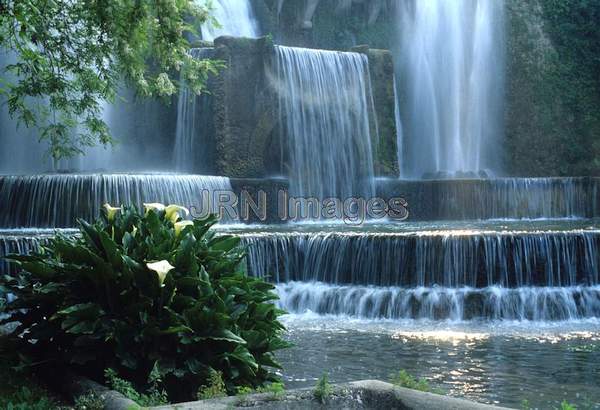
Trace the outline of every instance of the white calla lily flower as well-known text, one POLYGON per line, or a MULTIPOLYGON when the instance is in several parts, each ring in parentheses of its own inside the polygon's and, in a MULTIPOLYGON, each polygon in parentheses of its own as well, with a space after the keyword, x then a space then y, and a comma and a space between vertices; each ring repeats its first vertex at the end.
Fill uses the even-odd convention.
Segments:
POLYGON ((151 263, 146 263, 146 266, 151 270, 157 273, 159 281, 160 286, 162 287, 165 279, 168 273, 175 268, 167 260, 162 260, 157 262, 151 263))
POLYGON ((172 204, 168 206, 167 206, 165 210, 166 214, 165 214, 167 219, 169 219, 172 223, 176 223, 179 218, 180 217, 184 218, 189 215, 189 210, 186 208, 178 205, 174 205, 172 204))
POLYGON ((164 211, 165 209, 165 205, 160 203, 145 203, 143 204, 145 211, 146 216, 150 210, 160 211, 164 211))
POLYGON ((177 222, 174 224, 175 232, 176 237, 179 237, 182 231, 185 227, 194 225, 193 221, 185 220, 183 221, 177 222))
POLYGON ((107 219, 110 221, 114 220, 115 217, 117 213, 121 211, 121 207, 114 207, 107 203, 106 202, 103 206, 107 214, 107 219))

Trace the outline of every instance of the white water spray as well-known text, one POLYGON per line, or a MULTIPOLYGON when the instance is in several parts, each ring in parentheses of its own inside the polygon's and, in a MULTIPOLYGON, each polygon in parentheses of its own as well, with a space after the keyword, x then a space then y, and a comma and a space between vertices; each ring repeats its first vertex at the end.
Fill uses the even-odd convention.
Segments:
POLYGON ((251 6, 248 0, 217 0, 212 3, 213 9, 210 14, 216 19, 220 26, 218 27, 209 23, 204 25, 201 30, 203 40, 211 41, 220 36, 227 35, 238 37, 249 37, 253 38, 259 36, 259 32, 257 24, 254 18, 251 6))
POLYGON ((503 40, 503 1, 475 0, 420 0, 403 2, 400 8, 401 45, 398 59, 402 97, 402 112, 405 132, 404 151, 401 159, 405 176, 419 178, 426 174, 445 173, 451 176, 464 172, 475 173, 482 171, 492 174, 499 171, 500 139, 502 132, 502 112, 504 63, 503 40))

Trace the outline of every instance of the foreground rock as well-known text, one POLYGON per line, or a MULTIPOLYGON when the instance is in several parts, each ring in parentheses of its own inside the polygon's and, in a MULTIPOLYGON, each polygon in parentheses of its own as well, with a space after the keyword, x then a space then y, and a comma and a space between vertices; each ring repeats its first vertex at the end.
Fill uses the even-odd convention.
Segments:
POLYGON ((269 393, 257 394, 239 397, 230 397, 158 407, 154 407, 155 410, 222 410, 234 408, 259 409, 321 409, 325 408, 346 409, 386 409, 461 410, 481 410, 502 409, 498 407, 485 405, 459 399, 397 387, 385 382, 368 380, 334 385, 332 393, 328 400, 323 404, 316 400, 312 389, 302 389, 286 391, 280 395, 276 395, 269 393))

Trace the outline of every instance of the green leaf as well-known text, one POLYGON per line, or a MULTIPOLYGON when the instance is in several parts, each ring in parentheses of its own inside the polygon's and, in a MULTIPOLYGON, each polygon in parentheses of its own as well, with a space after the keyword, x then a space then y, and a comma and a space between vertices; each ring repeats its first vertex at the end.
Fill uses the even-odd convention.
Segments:
POLYGON ((258 370, 258 365, 255 360, 254 356, 243 346, 237 346, 234 352, 229 354, 229 356, 234 358, 238 360, 244 364, 249 367, 254 371, 258 370))
POLYGON ((219 329, 209 333, 211 334, 206 337, 214 340, 218 340, 230 342, 240 344, 246 344, 246 341, 244 339, 227 329, 219 329))
POLYGON ((232 250, 238 246, 240 242, 240 237, 228 236, 221 236, 216 238, 211 241, 210 246, 213 251, 228 252, 232 250))
POLYGON ((172 334, 183 332, 193 332, 193 330, 187 326, 181 325, 179 326, 170 327, 164 330, 160 331, 160 334, 165 334, 163 335, 172 334))
POLYGON ((106 232, 103 231, 99 233, 99 236, 106 258, 113 267, 117 269, 121 267, 122 263, 122 259, 119 253, 117 245, 108 235, 106 232))

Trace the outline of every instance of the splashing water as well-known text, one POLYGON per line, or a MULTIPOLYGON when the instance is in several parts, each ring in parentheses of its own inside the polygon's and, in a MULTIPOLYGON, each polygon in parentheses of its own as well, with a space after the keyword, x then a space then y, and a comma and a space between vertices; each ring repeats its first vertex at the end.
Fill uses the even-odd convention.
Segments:
POLYGON ((404 176, 418 178, 428 173, 446 172, 452 175, 462 172, 478 172, 484 170, 493 173, 499 171, 500 139, 502 132, 502 111, 504 66, 503 25, 503 1, 473 0, 417 0, 402 2, 399 12, 399 21, 401 44, 398 56, 399 76, 403 98, 403 118, 405 134, 405 148, 402 160, 404 176))
POLYGON ((369 111, 373 100, 371 90, 367 57, 361 54, 296 48, 278 46, 276 50, 277 54, 276 69, 279 88, 280 122, 283 127, 283 137, 287 142, 287 147, 290 158, 290 194, 297 197, 323 199, 327 197, 337 197, 343 200, 356 195, 371 198, 374 193, 374 178, 369 111))
POLYGON ((210 14, 216 19, 220 26, 220 28, 212 24, 208 23, 204 25, 201 30, 203 40, 211 41, 220 36, 227 35, 238 37, 249 37, 253 38, 258 37, 259 33, 258 27, 253 15, 252 9, 248 0, 217 0, 212 3, 213 9, 210 14))

